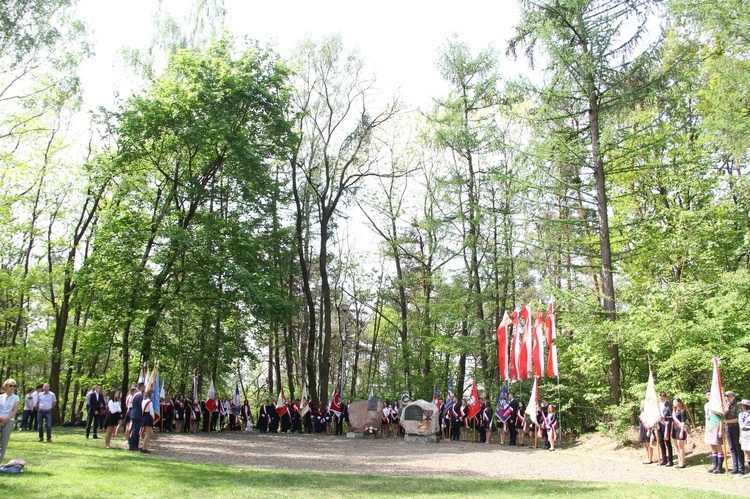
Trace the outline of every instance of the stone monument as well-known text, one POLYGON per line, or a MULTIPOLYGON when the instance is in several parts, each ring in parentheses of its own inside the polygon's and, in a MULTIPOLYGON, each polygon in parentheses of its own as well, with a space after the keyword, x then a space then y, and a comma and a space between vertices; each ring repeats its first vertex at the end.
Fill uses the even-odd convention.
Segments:
POLYGON ((369 401, 352 402, 348 407, 349 413, 349 433, 347 433, 347 438, 354 438, 363 436, 364 429, 369 426, 373 426, 379 430, 380 427, 383 404, 378 401, 374 404, 369 401))
POLYGON ((437 443, 440 430, 439 412, 437 408, 433 403, 422 400, 417 400, 404 407, 401 419, 401 424, 405 432, 405 442, 410 443, 437 443))

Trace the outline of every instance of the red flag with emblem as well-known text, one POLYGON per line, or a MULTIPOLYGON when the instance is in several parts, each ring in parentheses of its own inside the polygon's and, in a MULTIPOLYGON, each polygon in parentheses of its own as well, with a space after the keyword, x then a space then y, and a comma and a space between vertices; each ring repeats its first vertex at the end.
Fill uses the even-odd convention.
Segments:
POLYGON ((471 393, 468 408, 468 418, 470 419, 474 418, 475 415, 480 412, 481 408, 481 401, 480 403, 475 381, 472 385, 471 393))

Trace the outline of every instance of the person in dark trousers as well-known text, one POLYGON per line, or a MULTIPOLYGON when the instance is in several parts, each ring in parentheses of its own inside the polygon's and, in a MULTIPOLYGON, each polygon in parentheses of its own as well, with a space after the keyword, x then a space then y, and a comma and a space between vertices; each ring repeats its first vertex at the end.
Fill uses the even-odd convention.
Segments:
POLYGON ((725 421, 727 441, 732 459, 732 469, 729 474, 744 474, 744 454, 741 449, 740 444, 740 437, 739 418, 740 408, 735 395, 732 391, 726 391, 725 396, 728 406, 725 416, 725 421))
POLYGON ((130 451, 139 451, 139 446, 140 432, 142 425, 142 414, 143 392, 146 383, 138 382, 137 389, 132 399, 132 404, 130 413, 131 427, 131 432, 128 441, 130 451))
POLYGON ((97 431, 99 426, 99 421, 101 416, 106 413, 104 397, 102 393, 101 386, 96 385, 87 397, 87 402, 88 416, 86 430, 86 439, 89 438, 92 427, 93 427, 93 438, 98 439, 97 431))
POLYGON ((661 451, 661 460, 659 465, 669 467, 673 466, 673 449, 671 440, 672 426, 672 403, 668 400, 666 392, 660 392, 660 404, 661 416, 657 428, 659 432, 659 443, 661 451))
POLYGON ((509 445, 513 446, 517 445, 517 433, 516 419, 518 414, 519 408, 518 401, 515 400, 515 396, 514 392, 509 392, 508 394, 509 404, 510 408, 511 406, 512 412, 507 423, 509 432, 510 440, 509 445))

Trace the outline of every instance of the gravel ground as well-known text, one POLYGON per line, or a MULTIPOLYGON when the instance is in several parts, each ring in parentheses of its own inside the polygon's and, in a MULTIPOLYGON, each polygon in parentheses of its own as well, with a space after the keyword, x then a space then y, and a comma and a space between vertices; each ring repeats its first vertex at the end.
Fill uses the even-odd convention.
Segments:
POLYGON ((443 441, 437 444, 406 444, 402 438, 363 438, 351 439, 335 436, 220 432, 209 434, 155 434, 151 447, 155 457, 194 462, 225 464, 232 466, 286 470, 364 474, 386 474, 406 476, 448 476, 457 474, 463 477, 529 479, 624 482, 640 484, 658 484, 718 491, 750 496, 750 480, 735 476, 710 475, 706 473, 707 456, 701 443, 689 454, 686 469, 663 468, 655 464, 643 465, 644 451, 630 447, 618 448, 610 441, 598 435, 588 435, 563 445, 554 452, 531 448, 500 446, 496 436, 491 444, 443 441))

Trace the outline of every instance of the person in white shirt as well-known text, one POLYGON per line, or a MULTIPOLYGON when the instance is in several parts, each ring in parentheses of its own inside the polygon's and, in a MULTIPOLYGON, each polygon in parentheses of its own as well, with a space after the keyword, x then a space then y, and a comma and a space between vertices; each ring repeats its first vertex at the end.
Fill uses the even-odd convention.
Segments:
POLYGON ((57 403, 56 395, 50 391, 50 386, 48 383, 44 383, 42 392, 38 396, 37 409, 39 421, 38 427, 39 431, 39 442, 43 442, 44 430, 46 424, 47 442, 51 442, 52 410, 57 403))
POLYGON ((110 442, 112 437, 115 433, 121 421, 122 412, 121 397, 121 392, 117 391, 112 391, 112 394, 107 404, 108 410, 106 421, 105 449, 110 449, 110 442))
POLYGON ((17 385, 16 381, 12 379, 8 379, 3 383, 4 392, 0 397, 0 464, 1 464, 12 432, 14 428, 14 423, 20 400, 15 391, 17 385))
POLYGON ((32 387, 27 393, 24 399, 24 406, 21 426, 21 430, 31 430, 30 421, 31 416, 35 409, 36 403, 35 391, 32 387))
POLYGON ((143 438, 141 442, 140 449, 141 452, 147 453, 151 452, 148 448, 149 442, 153 435, 153 426, 155 414, 152 402, 153 389, 148 389, 144 395, 142 401, 142 406, 141 410, 143 422, 142 424, 143 432, 143 438))

